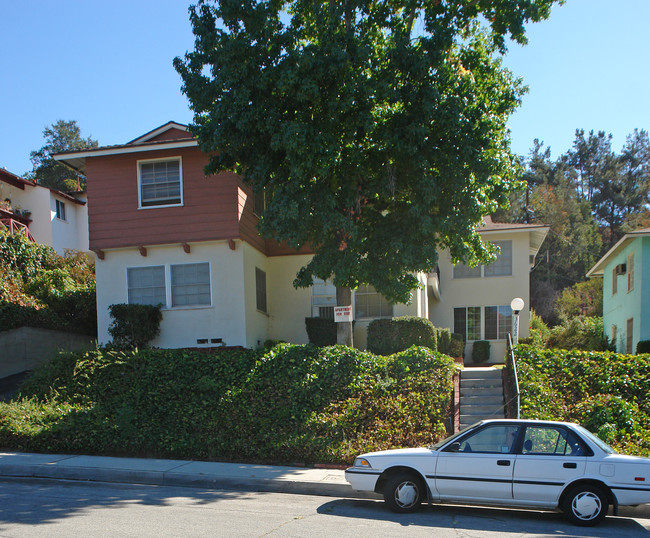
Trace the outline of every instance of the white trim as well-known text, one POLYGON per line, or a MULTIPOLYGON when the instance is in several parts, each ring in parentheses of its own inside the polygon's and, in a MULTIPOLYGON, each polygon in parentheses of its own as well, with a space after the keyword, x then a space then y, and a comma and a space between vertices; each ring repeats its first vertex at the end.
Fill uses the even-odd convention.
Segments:
POLYGON ((138 199, 138 209, 157 209, 171 207, 179 207, 184 205, 184 198, 183 194, 184 188, 182 158, 179 154, 179 156, 173 156, 155 159, 142 159, 136 161, 137 173, 138 199), (179 163, 180 199, 180 203, 169 204, 151 205, 143 206, 141 194, 142 194, 141 174, 141 164, 146 163, 164 162, 175 161, 177 160, 179 163))
POLYGON ((52 156, 55 160, 60 161, 79 159, 89 157, 114 155, 150 151, 154 151, 198 146, 198 141, 193 139, 192 140, 174 141, 167 143, 153 144, 144 146, 140 145, 132 146, 100 149, 92 151, 56 154, 52 156))
POLYGON ((172 129, 182 130, 180 131, 188 132, 188 126, 171 121, 149 132, 142 135, 135 139, 131 140, 128 144, 136 144, 145 142, 152 139, 159 135, 172 129))

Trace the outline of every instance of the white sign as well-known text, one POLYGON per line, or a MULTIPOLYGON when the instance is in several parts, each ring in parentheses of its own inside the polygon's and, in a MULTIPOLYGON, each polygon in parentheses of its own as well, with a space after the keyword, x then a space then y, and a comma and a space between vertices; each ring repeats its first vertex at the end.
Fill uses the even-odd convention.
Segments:
POLYGON ((352 306, 335 306, 334 309, 334 318, 335 322, 349 322, 353 321, 352 312, 352 306))

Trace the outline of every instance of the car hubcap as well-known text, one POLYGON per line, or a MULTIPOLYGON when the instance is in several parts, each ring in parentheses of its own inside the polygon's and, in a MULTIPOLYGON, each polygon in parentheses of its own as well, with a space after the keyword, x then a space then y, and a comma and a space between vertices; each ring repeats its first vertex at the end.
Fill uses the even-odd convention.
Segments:
POLYGON ((600 499, 598 496, 591 492, 584 492, 575 496, 572 503, 572 510, 577 518, 587 521, 592 519, 600 513, 602 507, 600 499))
POLYGON ((418 491, 417 487, 414 483, 410 482, 404 482, 396 488, 395 495, 395 499, 398 505, 404 508, 408 508, 412 506, 415 502, 417 498, 418 491))

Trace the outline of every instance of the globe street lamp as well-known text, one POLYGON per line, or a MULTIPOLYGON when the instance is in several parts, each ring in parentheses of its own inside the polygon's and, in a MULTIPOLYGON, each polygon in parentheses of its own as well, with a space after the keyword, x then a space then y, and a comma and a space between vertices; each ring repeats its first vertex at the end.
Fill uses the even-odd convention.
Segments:
POLYGON ((519 321, 519 313, 523 308, 525 303, 522 298, 517 297, 512 300, 510 305, 513 312, 513 345, 518 345, 519 321))

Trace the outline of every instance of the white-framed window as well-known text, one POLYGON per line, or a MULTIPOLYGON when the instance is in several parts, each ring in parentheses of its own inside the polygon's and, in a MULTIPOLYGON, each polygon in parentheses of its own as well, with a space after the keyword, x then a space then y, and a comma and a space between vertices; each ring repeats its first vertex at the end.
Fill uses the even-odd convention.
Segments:
POLYGON ((141 304, 156 305, 161 304, 166 306, 167 302, 166 297, 166 289, 165 266, 149 266, 143 267, 127 268, 127 277, 128 299, 128 304, 141 304))
POLYGON ((393 316, 393 306, 390 302, 377 292, 373 286, 368 285, 358 286, 354 293, 355 313, 355 319, 372 318, 372 319, 383 318, 389 318, 393 316))
POLYGON ((470 267, 464 264, 458 264, 453 267, 453 279, 489 277, 502 276, 512 276, 512 266, 513 248, 511 239, 505 241, 494 241, 493 244, 500 248, 496 260, 492 263, 486 266, 470 267))
POLYGON ((333 319, 334 317, 334 308, 337 304, 336 293, 336 288, 331 280, 324 281, 315 277, 313 280, 312 293, 312 316, 333 319))
POLYGON ((57 199, 56 201, 55 199, 56 214, 56 218, 63 221, 66 221, 66 210, 65 203, 57 199))
POLYGON ((207 306, 211 305, 211 287, 210 266, 208 262, 162 265, 127 268, 127 287, 129 304, 146 304, 155 305, 162 304, 166 309, 170 304, 172 308, 207 306))
POLYGON ((182 162, 180 157, 152 160, 141 160, 137 162, 138 168, 139 202, 141 208, 182 205, 182 162))
POLYGON ((512 276, 512 243, 511 239, 506 241, 496 241, 492 243, 499 248, 499 252, 495 261, 489 265, 484 267, 484 277, 501 276, 512 276))
POLYGON ((633 326, 634 328, 633 318, 629 318, 626 322, 626 354, 633 354, 633 326))
POLYGON ((266 273, 262 270, 256 267, 255 269, 256 277, 256 306, 259 311, 266 313, 268 312, 267 307, 266 280, 266 273))
POLYGON ((462 335, 466 341, 481 340, 481 307, 458 307, 454 309, 454 332, 462 335))
POLYGON ((202 263, 180 264, 170 266, 171 278, 171 289, 172 307, 200 305, 211 305, 210 270, 208 262, 202 263))
POLYGON ((512 332, 512 308, 508 305, 504 305, 500 306, 488 306, 484 307, 485 313, 484 338, 486 340, 503 340, 507 339, 507 335, 512 332))
POLYGON ((512 331, 512 308, 508 305, 501 305, 497 306, 484 306, 458 307, 454 309, 454 332, 464 335, 465 341, 486 340, 503 340, 507 339, 507 334, 512 331))
MULTIPOLYGON (((393 316, 393 305, 379 293, 371 285, 365 285, 358 288, 352 292, 352 304, 355 315, 355 319, 373 319, 391 317, 393 316)), ((331 280, 324 281, 320 279, 314 278, 312 288, 312 316, 317 317, 334 318, 334 307, 337 306, 336 292, 336 288, 331 280)))
POLYGON ((612 270, 612 295, 615 295, 617 292, 617 282, 618 276, 617 269, 615 266, 612 270))

